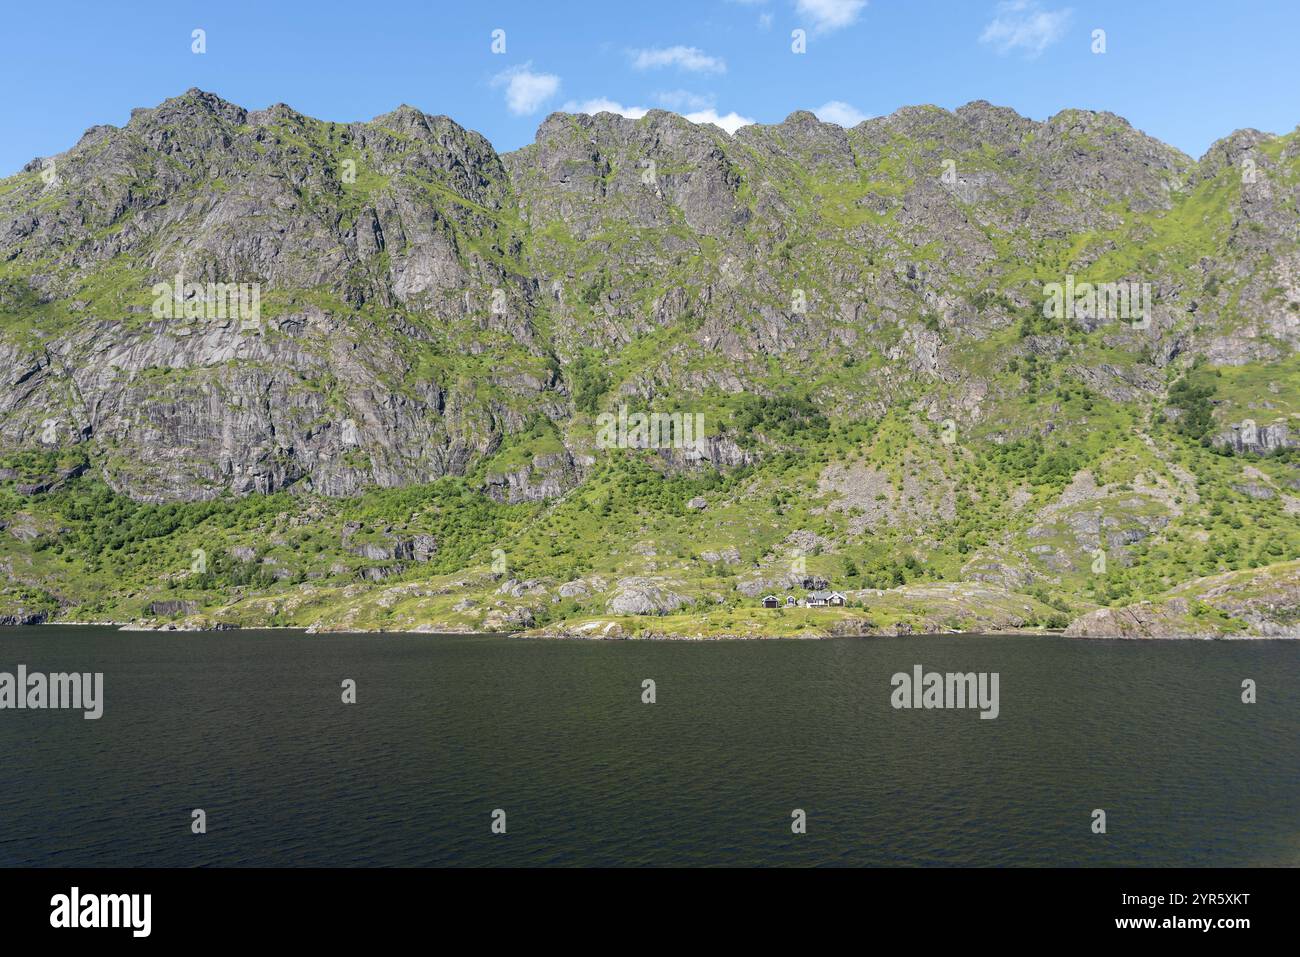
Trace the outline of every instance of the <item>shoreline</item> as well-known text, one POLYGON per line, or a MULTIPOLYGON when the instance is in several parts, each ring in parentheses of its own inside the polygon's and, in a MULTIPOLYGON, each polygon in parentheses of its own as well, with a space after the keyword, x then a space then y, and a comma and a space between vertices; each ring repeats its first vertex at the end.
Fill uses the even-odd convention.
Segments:
POLYGON ((489 632, 421 627, 412 629, 315 629, 311 626, 265 626, 247 627, 225 623, 202 627, 173 622, 152 626, 131 622, 99 621, 45 621, 5 625, 0 628, 38 628, 44 626, 112 628, 121 632, 181 634, 226 631, 280 631, 301 632, 310 636, 339 634, 358 635, 417 635, 516 638, 531 640, 599 641, 606 642, 629 641, 703 642, 720 641, 813 641, 886 638, 985 637, 1063 638, 1076 641, 1147 642, 1226 641, 1300 641, 1300 629, 1287 634, 1269 635, 1212 635, 1182 634, 1154 636, 1096 635, 1066 635, 1064 629, 960 631, 940 632, 874 632, 804 635, 757 634, 728 634, 714 635, 670 633, 626 634, 603 634, 593 630, 559 629, 541 632, 532 631, 489 632))

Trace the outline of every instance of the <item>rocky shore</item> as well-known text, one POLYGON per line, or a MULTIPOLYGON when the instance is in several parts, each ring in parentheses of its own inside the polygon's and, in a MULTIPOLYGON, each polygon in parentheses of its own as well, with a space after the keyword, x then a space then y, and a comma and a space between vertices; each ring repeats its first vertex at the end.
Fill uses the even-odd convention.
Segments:
POLYGON ((1065 631, 1066 636, 1088 638, 1196 639, 1201 638, 1300 638, 1300 560, 1255 570, 1232 572, 1198 579, 1176 587, 1163 599, 1138 603, 1116 608, 1102 608, 1076 619, 1065 631))

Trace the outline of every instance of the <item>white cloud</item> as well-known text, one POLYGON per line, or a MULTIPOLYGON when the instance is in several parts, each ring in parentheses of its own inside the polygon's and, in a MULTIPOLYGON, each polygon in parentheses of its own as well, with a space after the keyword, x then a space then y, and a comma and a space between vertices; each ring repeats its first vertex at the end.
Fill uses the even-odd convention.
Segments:
POLYGON ((760 14, 757 22, 759 29, 766 31, 770 29, 773 21, 773 15, 769 12, 765 12, 760 14))
POLYGON ((603 97, 599 97, 580 102, 570 100, 564 104, 563 109, 567 112, 589 114, 593 115, 600 112, 608 112, 617 114, 630 119, 638 119, 646 115, 649 109, 642 107, 626 107, 616 101, 603 97))
MULTIPOLYGON (((603 112, 615 113, 630 119, 639 119, 648 113, 648 108, 637 106, 629 107, 607 97, 598 97, 583 101, 568 101, 562 108, 569 112, 592 114, 603 112)), ((680 114, 691 123, 710 123, 720 127, 730 134, 734 134, 740 127, 755 123, 753 119, 739 115, 735 111, 720 115, 713 107, 680 114)))
POLYGON ((1023 50, 1029 58, 1037 57, 1049 46, 1062 38, 1073 12, 1071 8, 1045 11, 1037 0, 1006 0, 998 4, 995 17, 985 27, 979 42, 996 46, 998 54, 1006 54, 1014 50, 1023 50))
POLYGON ((690 91, 678 89, 670 91, 661 91, 654 94, 654 100, 665 108, 672 110, 702 110, 715 106, 715 97, 710 94, 697 94, 690 91))
POLYGON ((552 74, 532 72, 531 61, 520 66, 510 68, 499 73, 492 78, 491 85, 494 89, 504 85, 506 104, 510 112, 516 115, 528 115, 536 112, 545 102, 559 91, 561 78, 552 74))
POLYGON ((813 111, 816 116, 824 122, 833 123, 849 129, 870 117, 846 102, 833 100, 824 104, 813 111))
POLYGON ((684 114, 685 118, 694 123, 710 123, 720 127, 730 134, 734 134, 740 127, 754 124, 755 120, 741 116, 733 111, 724 115, 719 115, 713 108, 684 114))
POLYGON ((673 66, 689 72, 718 73, 726 73, 726 65, 724 60, 706 54, 698 48, 681 45, 665 48, 652 48, 632 51, 634 69, 643 70, 673 66))
POLYGON ((834 31, 851 25, 856 22, 862 10, 867 4, 867 0, 796 0, 795 7, 799 14, 812 19, 814 30, 821 33, 834 31))

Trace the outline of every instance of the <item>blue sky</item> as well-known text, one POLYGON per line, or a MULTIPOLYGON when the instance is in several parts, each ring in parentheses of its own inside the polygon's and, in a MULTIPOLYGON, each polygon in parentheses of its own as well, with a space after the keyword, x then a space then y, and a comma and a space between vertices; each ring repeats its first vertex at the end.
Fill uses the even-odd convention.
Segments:
POLYGON ((760 0, 658 0, 491 2, 271 2, 155 0, 72 2, 10 4, 0 18, 0 175, 9 175, 34 157, 63 151, 95 123, 125 124, 133 107, 154 105, 195 85, 253 110, 281 101, 309 115, 337 121, 366 120, 406 102, 484 133, 501 151, 527 144, 548 111, 614 105, 628 113, 651 107, 670 108, 696 118, 775 123, 801 107, 843 124, 923 102, 950 108, 983 98, 1041 120, 1066 107, 1109 110, 1194 156, 1237 127, 1287 133, 1300 123, 1300 3, 1295 0, 760 0), (806 31, 806 53, 792 53, 792 30, 806 31), (192 52, 194 30, 205 30, 206 53, 192 52), (1105 53, 1093 53, 1093 30, 1105 30, 1105 53), (504 53, 493 53, 493 30, 504 30, 504 53))

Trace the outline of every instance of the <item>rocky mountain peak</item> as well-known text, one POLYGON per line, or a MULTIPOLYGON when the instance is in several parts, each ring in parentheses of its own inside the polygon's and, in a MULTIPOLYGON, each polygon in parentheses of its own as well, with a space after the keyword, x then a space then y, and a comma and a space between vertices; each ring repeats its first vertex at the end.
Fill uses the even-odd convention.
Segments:
POLYGON ((482 135, 405 104, 366 123, 323 123, 280 103, 253 113, 196 89, 133 116, 127 127, 96 126, 58 160, 49 183, 37 161, 0 190, 0 303, 10 360, 29 373, 6 401, 0 443, 25 448, 48 417, 78 423, 66 442, 136 450, 104 467, 118 487, 151 496, 193 497, 310 483, 343 494, 370 482, 399 485, 466 470, 529 429, 555 435, 547 455, 575 455, 581 409, 614 396, 775 394, 798 383, 819 383, 808 401, 854 416, 881 415, 909 391, 953 419, 987 420, 1025 391, 1010 358, 1028 356, 1121 402, 1162 393, 1167 370, 1203 354, 1242 363, 1283 359, 1300 339, 1290 303, 1300 299, 1287 232, 1296 228, 1290 140, 1261 166, 1265 190, 1214 181, 1217 169, 1271 140, 1246 130, 1219 142, 1199 165, 1108 112, 1068 110, 1040 123, 981 99, 954 110, 911 106, 846 130, 799 109, 779 123, 743 126, 734 137, 660 109, 641 117, 551 113, 527 148, 500 156, 482 135), (257 284, 271 333, 258 339, 152 321, 153 287, 180 274, 202 282, 257 284), (1043 286, 1093 269, 1103 278, 1146 281, 1161 293, 1148 329, 1084 322, 1039 330, 1043 286), (228 401, 233 394, 276 397, 273 407, 228 401), (1200 218, 1170 219, 1190 202, 1207 204, 1200 218), (168 472, 163 482, 138 477, 147 461, 168 472), (843 373, 863 361, 881 364, 871 377, 843 373), (650 340, 659 344, 622 363, 623 351, 650 340), (168 456, 145 454, 162 435, 168 456), (1259 334, 1228 339, 1245 322, 1259 334))
POLYGON ((247 120, 248 111, 243 108, 224 99, 216 94, 196 88, 192 88, 180 96, 171 98, 151 109, 133 110, 128 127, 145 125, 156 126, 162 125, 196 123, 207 117, 229 123, 242 124, 247 120))

